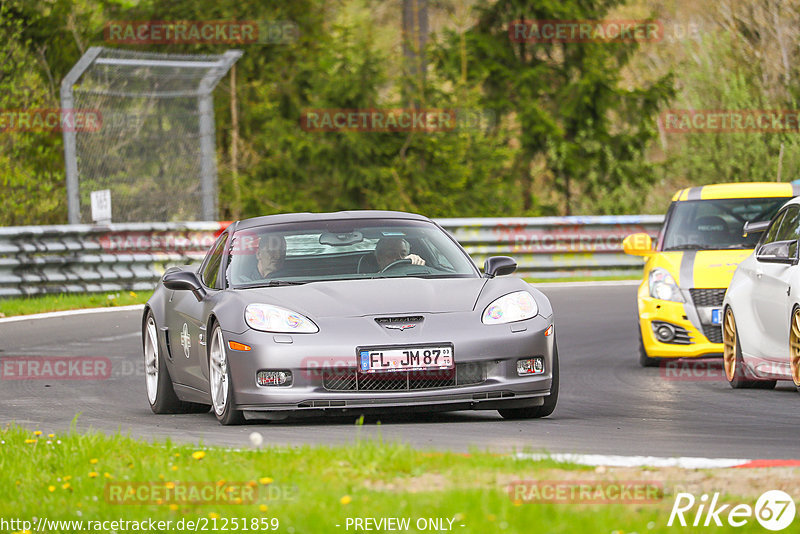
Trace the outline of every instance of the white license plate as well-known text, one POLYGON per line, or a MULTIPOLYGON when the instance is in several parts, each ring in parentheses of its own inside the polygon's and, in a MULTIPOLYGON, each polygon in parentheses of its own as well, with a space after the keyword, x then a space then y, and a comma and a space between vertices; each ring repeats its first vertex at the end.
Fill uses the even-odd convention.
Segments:
POLYGON ((454 367, 453 351, 452 346, 441 345, 443 346, 428 346, 380 348, 365 348, 359 350, 359 363, 360 371, 365 373, 378 372, 391 372, 415 370, 435 370, 450 369, 454 367))

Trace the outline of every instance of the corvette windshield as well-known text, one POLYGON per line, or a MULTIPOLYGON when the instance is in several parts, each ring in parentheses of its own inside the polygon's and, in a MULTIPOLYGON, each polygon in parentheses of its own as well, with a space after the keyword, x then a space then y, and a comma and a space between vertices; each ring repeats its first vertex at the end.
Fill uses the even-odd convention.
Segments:
POLYGON ((236 288, 290 285, 317 281, 409 277, 435 278, 448 277, 478 277, 479 273, 469 257, 441 230, 433 224, 422 221, 406 221, 369 220, 343 221, 336 220, 274 225, 245 229, 236 232, 232 241, 226 273, 230 285, 236 288))
POLYGON ((676 202, 670 211, 664 232, 661 250, 709 250, 732 249, 753 249, 761 234, 753 234, 743 237, 743 226, 745 222, 770 220, 777 211, 789 198, 745 198, 739 199, 702 200, 676 202))

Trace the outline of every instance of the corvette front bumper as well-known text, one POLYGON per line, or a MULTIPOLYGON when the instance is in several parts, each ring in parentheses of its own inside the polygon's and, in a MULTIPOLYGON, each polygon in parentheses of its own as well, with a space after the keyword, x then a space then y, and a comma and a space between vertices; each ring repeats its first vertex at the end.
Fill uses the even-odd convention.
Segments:
POLYGON ((494 409, 541 405, 551 389, 555 334, 545 336, 544 332, 552 323, 552 317, 537 316, 529 320, 500 325, 483 325, 475 313, 444 313, 440 314, 420 314, 424 320, 413 328, 403 331, 385 329, 371 316, 317 320, 320 331, 315 334, 275 334, 249 330, 240 335, 224 331, 225 342, 234 341, 253 347, 250 351, 228 350, 228 362, 231 372, 233 398, 236 408, 244 411, 248 417, 268 417, 271 412, 307 411, 366 411, 402 408, 412 410, 494 409), (332 385, 329 373, 358 374, 357 347, 411 346, 452 343, 455 364, 472 375, 471 380, 463 384, 454 378, 452 382, 428 382, 417 388, 397 382, 401 373, 358 375, 374 381, 385 377, 390 388, 362 390, 332 385), (285 386, 259 386, 256 381, 257 373, 263 370, 288 371, 292 372, 292 384, 285 386), (537 375, 518 376, 517 360, 536 356, 544 357, 544 373, 537 375))

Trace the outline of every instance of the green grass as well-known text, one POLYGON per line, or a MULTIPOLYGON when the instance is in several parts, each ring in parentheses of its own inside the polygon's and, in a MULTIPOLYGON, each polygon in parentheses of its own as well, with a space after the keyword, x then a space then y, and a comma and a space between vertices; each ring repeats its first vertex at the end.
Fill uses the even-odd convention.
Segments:
MULTIPOLYGON (((0 431, 0 518, 101 521, 106 520, 172 520, 202 520, 221 529, 223 521, 235 518, 279 520, 279 532, 301 533, 354 532, 345 528, 347 517, 410 517, 413 524, 419 518, 457 518, 452 531, 462 533, 529 532, 666 532, 672 498, 648 505, 598 504, 590 505, 513 503, 505 489, 512 480, 556 480, 571 473, 581 478, 595 473, 584 468, 543 461, 517 460, 510 456, 473 451, 469 454, 422 451, 400 444, 365 440, 338 447, 267 447, 236 450, 161 442, 149 443, 118 435, 68 433, 35 435, 30 430, 12 426, 0 431), (114 504, 106 498, 113 488, 128 488, 134 482, 163 485, 190 482, 202 484, 253 488, 260 496, 256 501, 237 504, 204 501, 199 504, 167 502, 138 504, 114 504)), ((737 532, 752 531, 750 523, 737 532)))
POLYGON ((152 291, 140 292, 119 291, 118 292, 91 294, 60 294, 0 299, 0 317, 6 317, 56 311, 113 306, 122 306, 145 303, 152 296, 152 291))

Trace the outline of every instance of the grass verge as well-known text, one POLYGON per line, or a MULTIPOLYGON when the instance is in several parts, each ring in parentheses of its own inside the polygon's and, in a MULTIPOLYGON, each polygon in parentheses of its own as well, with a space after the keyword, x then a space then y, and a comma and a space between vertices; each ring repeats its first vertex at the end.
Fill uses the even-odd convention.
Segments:
POLYGON ((7 317, 39 313, 78 309, 117 306, 122 306, 145 303, 153 295, 151 291, 142 292, 121 291, 117 292, 92 294, 60 294, 0 299, 0 317, 7 317))
MULTIPOLYGON (((99 521, 171 521, 168 530, 190 529, 186 521, 199 522, 199 531, 272 530, 294 534, 357 531, 347 518, 410 518, 409 532, 437 530, 417 527, 418 520, 441 519, 440 530, 463 533, 527 532, 664 532, 673 500, 666 497, 654 504, 550 504, 514 502, 506 490, 513 480, 584 480, 596 475, 596 470, 544 461, 517 460, 510 456, 473 451, 469 454, 421 451, 400 444, 370 441, 335 447, 266 447, 238 450, 142 441, 119 435, 113 436, 91 433, 37 434, 14 425, 0 431, 0 526, 3 520, 81 521, 84 529, 99 521), (187 497, 200 495, 201 488, 213 488, 198 502, 187 502, 187 497), (188 488, 178 500, 179 488, 188 488)), ((44 532, 70 532, 78 530, 76 523, 55 528, 51 522, 44 532)), ((132 531, 131 525, 117 525, 116 532, 132 531)), ((109 532, 115 525, 96 523, 101 530, 109 532)), ((736 532, 750 532, 749 524, 736 532)))

